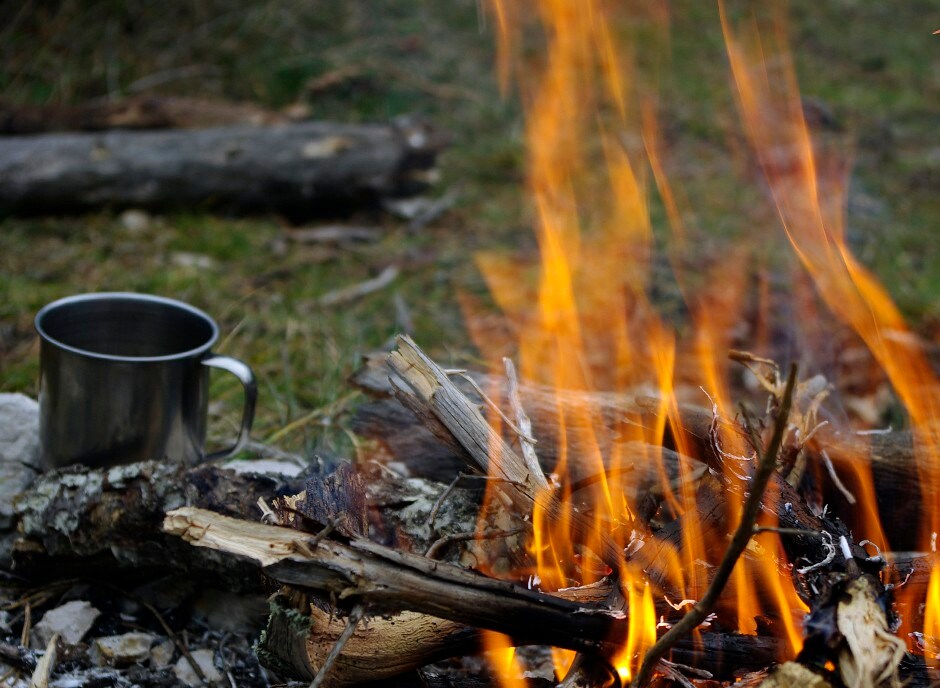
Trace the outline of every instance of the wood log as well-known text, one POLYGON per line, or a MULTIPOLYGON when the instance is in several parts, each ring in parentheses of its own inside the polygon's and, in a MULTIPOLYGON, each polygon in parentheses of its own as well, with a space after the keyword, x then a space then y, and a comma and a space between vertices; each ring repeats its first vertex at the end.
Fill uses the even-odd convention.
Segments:
POLYGON ((0 214, 69 212, 108 206, 165 209, 198 205, 235 212, 277 211, 296 218, 374 204, 383 198, 414 192, 423 186, 441 144, 440 137, 421 123, 348 125, 321 121, 268 127, 237 126, 183 131, 121 131, 0 137, 0 214))
MULTIPOLYGON (((546 594, 503 581, 496 581, 467 570, 358 539, 344 543, 326 538, 312 546, 310 533, 227 518, 207 511, 187 507, 168 513, 163 529, 198 547, 215 549, 260 564, 267 575, 296 589, 326 592, 347 604, 364 603, 375 613, 391 613, 406 609, 454 622, 437 626, 443 635, 423 645, 417 644, 403 657, 413 664, 441 656, 442 646, 457 654, 475 650, 480 636, 466 631, 467 625, 511 635, 515 644, 544 644, 578 650, 613 652, 625 632, 626 614, 599 606, 608 598, 606 586, 598 585, 546 594)), ((677 662, 699 666, 729 677, 734 670, 763 667, 780 657, 780 644, 773 638, 704 633, 699 638, 680 644, 672 655, 677 662)), ((386 643, 397 647, 412 626, 411 619, 406 625, 382 624, 382 635, 372 638, 371 652, 378 653, 372 666, 365 661, 362 647, 357 648, 360 675, 388 676, 389 665, 399 671, 406 665, 386 655, 386 643)), ((291 634, 279 630, 277 636, 262 643, 267 653, 275 646, 293 648, 310 642, 309 626, 291 634)), ((311 679, 315 667, 308 666, 299 677, 311 679)), ((329 638, 342 628, 334 626, 326 631, 329 638)), ((298 657, 297 649, 287 649, 290 657, 298 657)))
POLYGON ((189 467, 176 463, 144 462, 104 469, 74 466, 41 474, 30 489, 16 499, 17 537, 13 550, 14 570, 21 575, 43 580, 60 574, 66 568, 72 575, 87 574, 121 576, 129 569, 169 569, 217 579, 237 590, 261 590, 261 579, 253 567, 234 566, 222 557, 198 553, 162 533, 160 527, 166 510, 185 505, 199 506, 232 516, 259 518, 257 499, 298 492, 303 482, 275 476, 241 474, 212 465, 189 467))
MULTIPOLYGON (((907 524, 922 521, 919 491, 910 488, 921 483, 914 452, 914 434, 904 431, 863 436, 823 426, 809 445, 807 480, 815 479, 815 487, 802 483, 798 489, 817 493, 819 504, 828 504, 832 512, 863 540, 868 528, 859 509, 848 503, 825 472, 821 451, 826 450, 843 482, 856 494, 863 494, 857 478, 860 470, 871 471, 880 513, 892 516, 881 523, 890 542, 881 544, 895 550, 914 550, 925 544, 918 541, 920 534, 907 524)), ((522 385, 521 402, 532 419, 539 457, 548 471, 555 466, 559 449, 557 420, 560 409, 568 419, 582 417, 578 409, 590 408, 596 421, 594 438, 603 457, 622 450, 623 427, 628 426, 651 428, 656 423, 657 401, 648 397, 631 394, 558 392, 539 385, 522 385)), ((460 462, 459 452, 424 428, 422 419, 396 403, 384 353, 366 356, 363 366, 349 379, 352 384, 378 400, 358 411, 353 424, 354 430, 383 443, 393 456, 420 471, 425 468, 420 456, 434 457, 434 461, 448 466, 460 462)), ((667 448, 688 447, 693 457, 714 464, 718 461, 709 432, 714 418, 708 409, 683 404, 680 408, 683 436, 674 439, 668 430, 663 442, 667 448)), ((568 467, 575 482, 595 471, 580 458, 590 453, 580 446, 577 431, 566 433, 568 467)), ((470 371, 478 386, 497 398, 505 398, 509 383, 500 376, 470 371)), ((483 403, 474 389, 457 377, 452 382, 475 403, 483 403)), ((735 423, 722 423, 722 431, 741 433, 735 423)))

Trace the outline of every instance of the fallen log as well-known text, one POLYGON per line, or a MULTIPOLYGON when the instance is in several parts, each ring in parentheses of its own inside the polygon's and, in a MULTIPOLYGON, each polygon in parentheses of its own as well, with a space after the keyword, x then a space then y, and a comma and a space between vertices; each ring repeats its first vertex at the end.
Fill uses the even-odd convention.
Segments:
POLYGON ((121 575, 122 570, 170 569, 222 580, 236 590, 260 590, 262 581, 253 567, 234 567, 222 557, 198 553, 162 533, 159 527, 167 510, 185 505, 201 506, 230 516, 257 517, 257 499, 298 492, 303 482, 269 475, 241 474, 212 465, 193 467, 163 462, 145 462, 106 469, 90 469, 79 465, 41 474, 30 489, 16 499, 17 538, 13 550, 14 569, 21 575, 44 579, 60 574, 66 566, 72 575, 99 574, 121 575))
POLYGON ((240 126, 181 131, 121 131, 0 137, 0 214, 29 214, 79 211, 103 207, 173 208, 201 206, 235 212, 276 211, 297 218, 374 204, 384 198, 411 193, 423 187, 441 144, 440 137, 421 123, 347 125, 322 121, 265 127, 240 126))

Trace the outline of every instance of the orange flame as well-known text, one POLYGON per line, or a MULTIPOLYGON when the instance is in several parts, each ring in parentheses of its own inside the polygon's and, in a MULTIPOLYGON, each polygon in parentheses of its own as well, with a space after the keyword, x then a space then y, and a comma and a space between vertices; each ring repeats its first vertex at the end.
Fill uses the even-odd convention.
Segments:
MULTIPOLYGON (((918 342, 885 289, 853 256, 845 240, 845 186, 841 175, 835 175, 815 148, 804 116, 791 57, 785 43, 783 23, 779 21, 769 41, 765 41, 754 21, 737 33, 731 28, 723 3, 719 2, 721 21, 736 90, 738 108, 774 200, 784 230, 825 304, 860 336, 885 373, 909 415, 916 434, 915 453, 920 471, 925 530, 922 536, 925 550, 940 527, 937 486, 940 482, 940 445, 936 424, 940 417, 940 386, 918 342)), ((862 488, 859 504, 866 513, 867 536, 885 547, 870 470, 862 470, 858 481, 862 488)), ((924 634, 940 638, 940 606, 927 602, 924 634)), ((940 566, 933 566, 929 589, 940 598, 940 566)))
MULTIPOLYGON (((511 0, 491 0, 498 37, 500 83, 505 91, 512 76, 519 78, 526 108, 527 184, 539 254, 534 280, 507 258, 481 254, 477 263, 494 299, 507 317, 517 349, 521 379, 557 390, 553 408, 558 433, 552 490, 565 507, 551 516, 538 507, 532 515, 531 559, 537 582, 546 592, 615 575, 629 607, 629 621, 615 663, 623 678, 632 676, 643 653, 656 638, 656 604, 661 594, 634 563, 614 567, 594 559, 598 537, 610 537, 624 549, 630 544, 637 507, 628 469, 635 466, 655 465, 666 513, 684 518, 680 544, 661 549, 662 584, 693 599, 708 585, 704 563, 721 553, 739 518, 743 489, 726 491, 727 533, 708 533, 699 521, 693 447, 685 445, 681 405, 691 391, 705 390, 719 419, 734 418, 726 358, 735 317, 742 311, 748 276, 727 266, 749 261, 747 246, 732 252, 705 289, 689 286, 676 256, 689 253, 689 210, 681 190, 669 180, 652 97, 642 93, 635 61, 611 22, 615 9, 601 0, 531 0, 535 14, 511 0), (654 241, 650 217, 648 176, 662 200, 669 226, 672 267, 692 319, 691 336, 681 338, 657 313, 647 296, 654 241), (624 413, 612 421, 596 401, 599 391, 657 399, 641 424, 624 413), (545 59, 525 63, 513 52, 520 43, 528 13, 540 20, 545 59), (574 512, 593 519, 594 535, 573 532, 574 512), (666 461, 662 446, 668 436, 680 456, 673 465, 666 461), (576 487, 590 476, 591 490, 576 487)), ((850 252, 844 237, 844 185, 841 172, 820 158, 810 138, 781 24, 768 45, 754 24, 737 33, 718 3, 740 114, 792 247, 826 306, 857 333, 884 371, 918 431, 917 454, 928 526, 924 538, 940 530, 940 443, 932 433, 940 411, 940 385, 888 294, 850 252)), ((796 594, 777 536, 767 535, 754 542, 733 573, 732 590, 737 627, 741 633, 756 633, 758 616, 770 619, 795 655, 802 643, 799 619, 806 608, 796 594)), ((870 470, 858 461, 860 474, 854 479, 867 538, 885 546, 870 470)), ((742 438, 717 424, 715 440, 727 459, 725 481, 741 485, 737 470, 746 470, 750 452, 742 438)), ((940 638, 940 566, 931 577, 924 632, 940 638)), ((562 676, 572 662, 571 652, 555 651, 556 672, 562 676)), ((654 4, 650 17, 663 29, 669 23, 664 5, 654 4)), ((492 646, 504 664, 509 640, 499 636, 492 646)), ((496 358, 485 334, 475 333, 480 350, 496 358)), ((758 284, 762 303, 767 301, 767 281, 758 284)), ((766 339, 766 322, 757 328, 758 343, 766 339)))

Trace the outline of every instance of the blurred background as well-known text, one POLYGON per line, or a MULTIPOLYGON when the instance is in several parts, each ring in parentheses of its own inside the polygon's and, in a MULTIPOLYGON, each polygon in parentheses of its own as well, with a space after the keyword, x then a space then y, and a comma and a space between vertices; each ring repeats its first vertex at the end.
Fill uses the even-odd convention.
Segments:
MULTIPOLYGON (((200 207, 160 210, 104 209, 64 216, 0 216, 0 390, 37 394, 38 346, 31 320, 42 304, 72 293, 101 290, 150 291, 191 302, 217 318, 224 334, 217 350, 249 361, 260 379, 261 399, 254 437, 307 455, 341 453, 357 441, 340 422, 357 397, 344 382, 364 353, 380 348, 395 332, 406 331, 441 360, 473 363, 477 356, 460 307, 461 294, 492 305, 473 257, 481 251, 531 258, 537 250, 525 193, 524 122, 518 96, 501 94, 496 75, 493 18, 479 0, 223 1, 157 3, 144 0, 23 0, 0 4, 0 130, 6 135, 82 127, 88 107, 106 110, 143 98, 188 99, 229 105, 247 117, 356 123, 419 118, 449 142, 439 156, 432 185, 418 197, 430 214, 394 202, 347 210, 341 215, 297 221, 274 212, 235 216, 200 207), (369 230, 332 240, 302 238, 296 229, 339 225, 369 230), (322 296, 381 277, 378 289, 332 304, 322 296)), ((932 342, 940 324, 940 105, 940 1, 876 3, 853 0, 791 0, 786 13, 807 117, 815 132, 843 148, 852 166, 848 234, 856 256, 880 278, 919 333, 932 342)), ((639 36, 638 63, 659 75, 661 131, 669 147, 669 175, 684 189, 700 230, 688 262, 707 267, 711 255, 778 220, 759 181, 747 154, 734 104, 717 6, 697 0, 669 2, 668 69, 643 51, 643 29, 627 10, 614 30, 639 36)), ((221 376, 214 383, 214 435, 226 437, 239 414, 239 387, 221 376)), ((667 274, 652 290, 667 312, 676 301, 667 274)), ((652 221, 658 236, 666 225, 661 200, 651 193, 652 221)), ((760 11, 760 4, 735 3, 735 12, 760 11)), ((774 247, 760 246, 773 266, 774 247)), ((537 60, 538 40, 526 47, 537 60)), ((654 274, 670 267, 654 262, 654 274)))

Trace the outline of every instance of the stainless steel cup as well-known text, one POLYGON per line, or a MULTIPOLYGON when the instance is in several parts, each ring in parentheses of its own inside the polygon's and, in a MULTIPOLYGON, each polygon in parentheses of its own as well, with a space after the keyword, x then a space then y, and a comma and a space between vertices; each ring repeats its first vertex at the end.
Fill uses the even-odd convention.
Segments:
POLYGON ((67 297, 45 306, 36 316, 35 325, 40 337, 40 428, 42 463, 47 469, 75 463, 98 467, 147 460, 163 460, 190 463, 232 455, 246 444, 253 419, 258 388, 249 366, 235 359, 210 353, 218 337, 218 325, 203 312, 187 304, 167 298, 133 293, 95 293, 67 297), (244 410, 239 434, 232 447, 206 455, 204 448, 207 418, 209 368, 220 368, 234 374, 244 386, 244 410))

